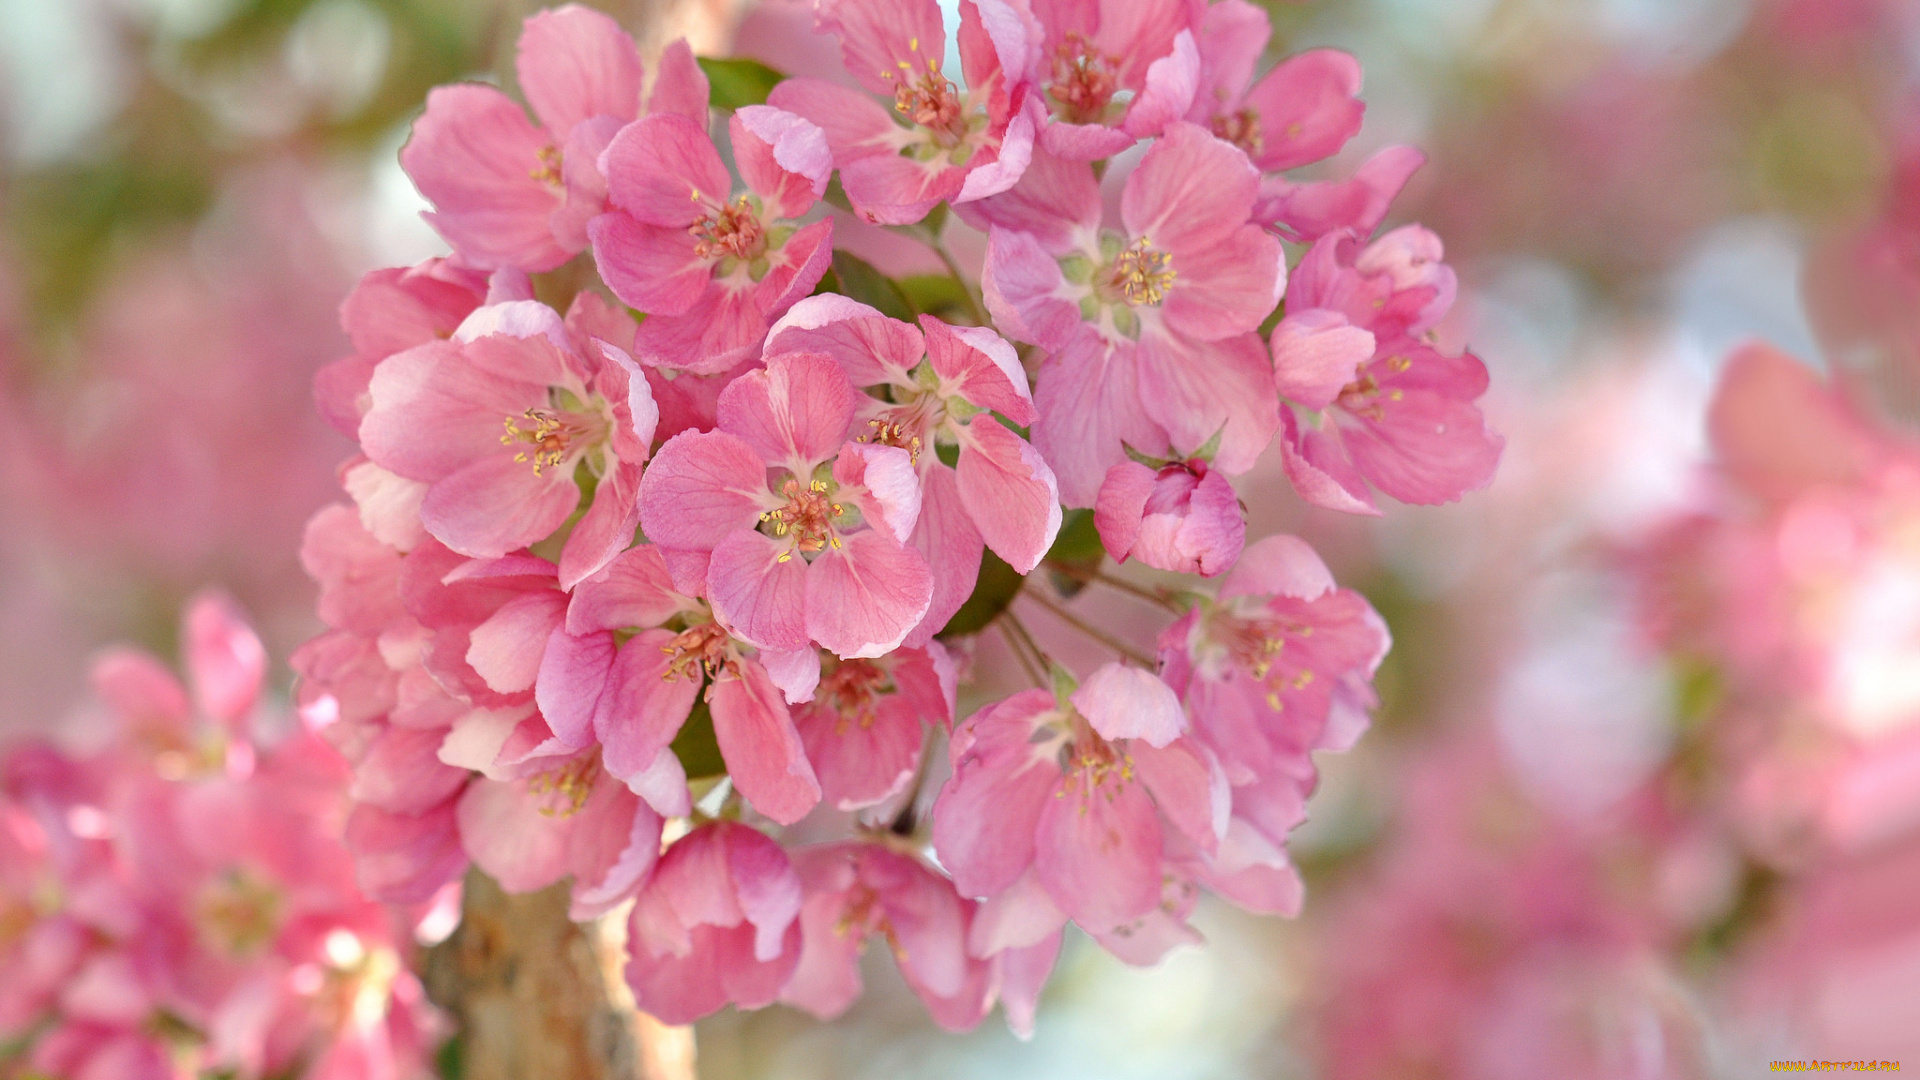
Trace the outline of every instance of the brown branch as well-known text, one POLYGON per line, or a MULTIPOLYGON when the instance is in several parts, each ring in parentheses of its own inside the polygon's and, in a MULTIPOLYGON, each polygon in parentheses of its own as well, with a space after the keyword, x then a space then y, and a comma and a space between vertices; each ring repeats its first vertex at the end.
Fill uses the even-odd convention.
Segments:
POLYGON ((1023 597, 1041 606, 1062 622, 1127 659, 1133 660, 1151 670, 1157 666, 1157 661, 1148 654, 1134 646, 1086 622, 1057 602, 1038 591, 1023 592, 1023 597))

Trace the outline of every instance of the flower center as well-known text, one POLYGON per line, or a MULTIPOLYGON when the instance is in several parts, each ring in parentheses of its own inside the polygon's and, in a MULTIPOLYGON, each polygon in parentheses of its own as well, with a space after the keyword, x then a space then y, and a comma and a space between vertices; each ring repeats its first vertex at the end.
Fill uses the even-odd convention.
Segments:
POLYGON ((901 448, 909 451, 911 463, 917 465, 919 454, 923 445, 921 436, 915 432, 918 426, 911 418, 877 418, 868 420, 869 433, 858 437, 857 442, 901 448))
POLYGON ((537 154, 538 164, 529 173, 530 178, 556 189, 563 187, 562 172, 562 152, 555 147, 550 145, 541 148, 537 154))
POLYGON ((1302 668, 1289 677, 1285 671, 1275 671, 1275 665, 1284 651, 1289 637, 1303 639, 1313 636, 1314 626, 1301 623, 1287 623, 1267 618, 1226 618, 1217 623, 1214 637, 1224 645, 1232 662, 1246 672, 1250 678, 1266 687, 1268 706, 1277 711, 1282 708, 1281 693, 1284 689, 1303 690, 1315 680, 1313 670, 1302 668))
POLYGON ((840 542, 833 528, 833 520, 844 515, 844 506, 832 501, 827 482, 816 479, 803 488, 797 479, 789 477, 782 484, 781 493, 787 501, 783 506, 760 515, 761 522, 771 525, 774 537, 794 537, 793 547, 779 557, 779 563, 789 561, 795 548, 803 554, 815 554, 829 546, 839 548, 840 542))
POLYGON ((247 868, 233 868, 221 875, 203 891, 198 905, 199 923, 216 945, 230 956, 246 956, 257 952, 276 936, 280 923, 282 896, 272 884, 247 868))
POLYGON ((833 709, 838 717, 835 729, 836 735, 844 735, 855 723, 863 730, 871 728, 878 719, 874 705, 876 695, 889 688, 890 677, 883 668, 867 660, 840 660, 831 671, 824 675, 816 692, 817 698, 833 709))
MULTIPOLYGON (((1367 373, 1343 388, 1336 401, 1339 406, 1350 413, 1378 422, 1384 419, 1384 409, 1381 403, 1382 391, 1373 373, 1367 373)), ((1403 397, 1403 390, 1394 389, 1386 391, 1386 400, 1399 402, 1403 397)), ((1404 358, 1396 358, 1388 363, 1396 371, 1405 369, 1404 358)))
POLYGON ((588 415, 530 407, 517 416, 504 417, 505 432, 499 439, 503 445, 520 447, 514 455, 515 462, 531 462, 534 475, 539 477, 547 469, 561 465, 572 453, 598 442, 601 433, 588 415))
POLYGON ((1215 116, 1211 122, 1211 130, 1215 136, 1240 148, 1251 157, 1258 157, 1264 146, 1264 139, 1258 115, 1253 109, 1243 108, 1234 113, 1215 116))
POLYGON ((1155 248, 1145 236, 1136 239, 1115 256, 1104 279, 1099 283, 1102 296, 1110 302, 1123 301, 1130 306, 1157 305, 1162 302, 1176 277, 1169 254, 1155 248))
POLYGON ((1099 52, 1080 33, 1069 33, 1052 53, 1048 93, 1057 104, 1061 118, 1073 123, 1092 123, 1101 121, 1118 87, 1117 59, 1099 52))
POLYGON ((1060 752, 1061 781, 1054 798, 1066 798, 1071 794, 1080 800, 1079 812, 1085 815, 1097 793, 1110 800, 1117 798, 1134 776, 1134 766, 1131 756, 1120 751, 1081 722, 1076 722, 1082 729, 1077 738, 1063 745, 1060 752))
POLYGON ((696 625, 681 633, 660 649, 669 656, 669 666, 663 678, 667 681, 683 678, 697 682, 705 675, 717 675, 732 664, 728 651, 729 639, 728 632, 714 622, 696 625))
POLYGON ((598 753, 572 759, 553 770, 536 775, 528 781, 528 790, 538 801, 539 814, 549 817, 567 818, 580 811, 589 797, 600 772, 598 753))
POLYGON ((694 251, 697 258, 715 260, 731 258, 748 263, 766 253, 768 245, 765 227, 745 194, 722 206, 716 213, 700 219, 687 229, 695 241, 694 251))
POLYGON ((964 104, 954 84, 935 68, 919 74, 917 78, 902 78, 895 91, 895 110, 911 123, 929 131, 941 147, 952 147, 966 136, 969 129, 963 114, 964 104))

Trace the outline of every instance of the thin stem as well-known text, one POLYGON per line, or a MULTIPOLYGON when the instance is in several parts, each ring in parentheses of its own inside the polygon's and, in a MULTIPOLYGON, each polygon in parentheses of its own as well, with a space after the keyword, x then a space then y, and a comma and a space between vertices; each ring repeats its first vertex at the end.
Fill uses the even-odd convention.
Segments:
POLYGON ((1013 654, 1029 679, 1036 687, 1048 685, 1035 663, 1024 649, 1028 643, 1023 644, 1024 628, 1016 629, 1017 621, 1012 619, 1009 611, 1004 611, 996 620, 1007 642, 1009 651, 1013 654))
POLYGON ((992 326, 990 318, 960 269, 957 261, 944 243, 937 235, 925 234, 926 243, 941 261, 962 292, 969 314, 978 326, 992 326))
POLYGON ((1046 609, 1058 619, 1122 656, 1151 669, 1157 666, 1156 660, 1134 646, 1086 622, 1059 603, 1039 592, 1025 592, 1025 597, 1046 609))
POLYGON ((1148 588, 1119 577, 1097 570, 1086 570, 1066 564, 1049 562, 1047 567, 1083 583, 1098 583, 1154 604, 1177 614, 1183 614, 1184 610, 1160 590, 1148 588))

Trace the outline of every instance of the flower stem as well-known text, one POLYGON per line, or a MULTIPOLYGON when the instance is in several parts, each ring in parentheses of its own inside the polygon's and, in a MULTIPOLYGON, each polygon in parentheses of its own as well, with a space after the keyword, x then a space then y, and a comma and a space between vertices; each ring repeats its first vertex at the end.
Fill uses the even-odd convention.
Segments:
POLYGON ((1053 616, 1120 655, 1151 669, 1157 667, 1157 662, 1153 657, 1134 646, 1086 622, 1070 611, 1063 605, 1039 592, 1025 592, 1025 597, 1049 611, 1053 616))
POLYGON ((1148 602, 1177 614, 1184 614, 1184 609, 1161 590, 1142 586, 1120 577, 1097 570, 1089 570, 1068 564, 1049 562, 1047 567, 1083 583, 1098 583, 1148 602))
POLYGON ((1000 626, 1009 646, 1030 679, 1037 687, 1050 685, 1045 673, 1048 666, 1045 655, 1009 606, 996 619, 1000 626))
POLYGON ((957 261, 938 234, 922 233, 926 244, 937 256, 960 289, 965 300, 969 315, 977 325, 990 327, 992 322, 979 299, 963 274, 957 261))

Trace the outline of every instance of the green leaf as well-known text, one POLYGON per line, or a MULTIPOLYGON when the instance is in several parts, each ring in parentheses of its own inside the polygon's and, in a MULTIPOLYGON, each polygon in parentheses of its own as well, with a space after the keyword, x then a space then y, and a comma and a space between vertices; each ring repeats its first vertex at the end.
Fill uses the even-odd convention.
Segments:
POLYGON ((943 640, 977 633, 984 629, 1007 608, 1019 591, 1024 580, 1021 574, 988 549, 983 556, 972 593, 937 636, 943 640))
POLYGON ((462 1080, 465 1074, 463 1047, 460 1037, 456 1036, 445 1041, 435 1055, 436 1072, 444 1080, 462 1080))
POLYGON ((912 321, 914 317, 913 306, 897 284, 865 261, 845 251, 836 250, 832 258, 832 268, 840 293, 875 308, 887 316, 905 321, 912 321))
POLYGON ((696 60, 709 81, 711 92, 710 100, 713 106, 731 111, 747 106, 764 104, 773 87, 785 78, 782 73, 755 60, 744 58, 724 59, 701 57, 696 60))
POLYGON ((709 704, 702 698, 697 700, 687 720, 672 743, 671 748, 681 762, 690 781, 720 775, 726 772, 726 765, 718 746, 709 704))
POLYGON ((910 276, 897 280, 897 286, 917 313, 934 315, 938 317, 967 314, 967 296, 961 285, 947 274, 910 276))
POLYGON ((1044 558, 1045 564, 1055 567, 1063 567, 1079 572, 1074 574, 1056 572, 1051 574, 1051 581, 1064 597, 1074 597, 1085 585, 1083 578, 1090 576, 1101 567, 1106 554, 1095 524, 1093 511, 1085 508, 1068 511, 1054 543, 1044 558))

